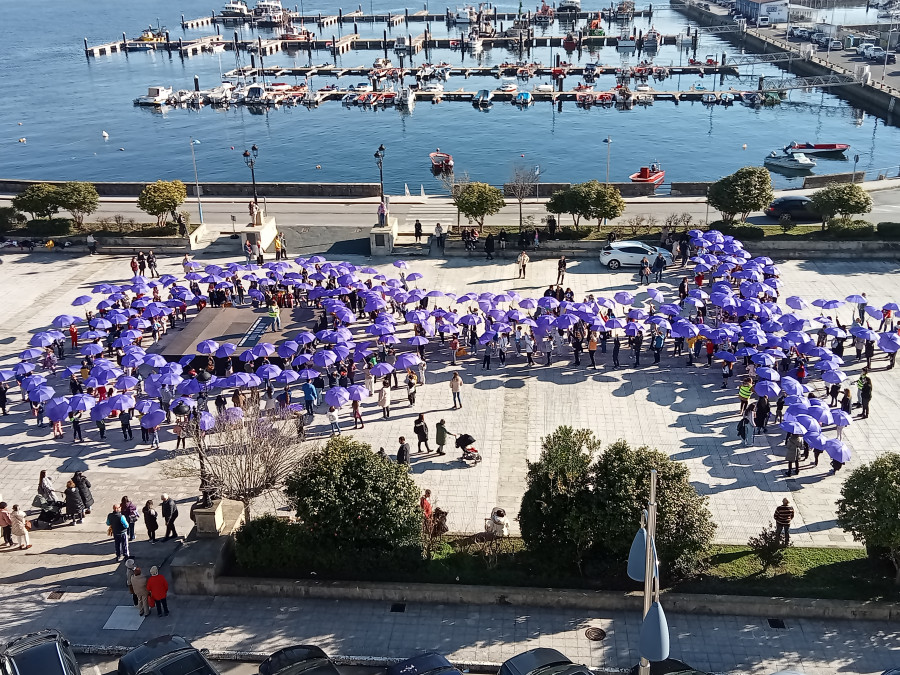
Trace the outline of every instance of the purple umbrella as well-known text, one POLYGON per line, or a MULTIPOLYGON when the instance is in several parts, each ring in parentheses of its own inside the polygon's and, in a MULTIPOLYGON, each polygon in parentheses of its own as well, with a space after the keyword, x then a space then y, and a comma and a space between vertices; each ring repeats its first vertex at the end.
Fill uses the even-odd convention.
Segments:
POLYGON ((764 366, 757 368, 756 372, 759 377, 766 380, 775 381, 779 381, 781 378, 780 374, 774 369, 769 367, 764 366))
POLYGON ((339 408, 346 404, 350 399, 350 395, 346 388, 340 387, 333 387, 326 392, 324 396, 325 402, 334 407, 339 408))
POLYGON ((216 349, 215 354, 216 357, 223 358, 230 356, 234 353, 236 349, 236 345, 229 343, 223 343, 216 349))
POLYGON ((55 396, 55 392, 53 388, 48 386, 38 386, 28 391, 28 400, 34 402, 43 402, 49 400, 55 396))
POLYGON ((154 410, 161 409, 157 402, 150 399, 142 399, 137 401, 135 405, 135 410, 144 415, 154 410))
POLYGON ((204 354, 213 354, 219 348, 219 344, 215 340, 209 339, 198 343, 197 348, 197 352, 204 354))
POLYGON ((72 303, 73 306, 79 306, 84 305, 92 301, 91 296, 84 295, 82 296, 78 296, 72 303))
POLYGON ((118 394, 108 399, 108 400, 113 410, 129 410, 135 407, 135 400, 132 396, 125 394, 118 394))
POLYGON ((327 367, 334 364, 338 360, 338 356, 331 350, 322 350, 314 353, 312 360, 314 364, 320 367, 327 367))
POLYGON ((401 369, 411 368, 421 363, 421 359, 417 354, 410 352, 399 355, 396 360, 396 368, 401 369))
POLYGON ((806 393, 804 387, 796 379, 789 377, 783 377, 781 381, 781 386, 788 395, 796 395, 801 396, 806 393))
POLYGON ((135 388, 138 382, 137 378, 131 376, 123 375, 116 380, 115 389, 123 391, 135 388))
POLYGON ((108 401, 100 403, 90 410, 90 417, 92 421, 98 421, 103 420, 108 417, 112 410, 112 408, 108 401))
POLYGON ((311 380, 319 376, 320 374, 316 369, 306 368, 296 372, 301 379, 311 380))
POLYGON ((777 397, 781 393, 781 388, 774 382, 764 380, 757 383, 754 387, 754 391, 760 396, 767 396, 771 398, 777 397))
POLYGON ((96 400, 93 396, 85 394, 79 394, 71 397, 68 404, 71 411, 88 411, 96 405, 96 400))
POLYGON ((275 353, 275 347, 270 343, 259 343, 250 349, 253 356, 259 358, 266 357, 270 356, 275 353))
POLYGON ((387 375, 395 370, 394 366, 388 363, 382 362, 372 367, 370 371, 373 376, 377 377, 381 377, 387 375))
POLYGON ((822 377, 823 381, 827 382, 831 384, 839 384, 847 378, 847 375, 843 372, 839 370, 830 370, 825 372, 822 377))
POLYGON ((140 424, 143 429, 151 429, 160 425, 166 420, 166 412, 162 410, 153 410, 142 417, 140 424))
POLYGON ((61 422, 66 418, 70 410, 65 398, 61 397, 57 397, 46 402, 45 406, 44 413, 51 422, 61 422))
POLYGON ((361 385, 352 385, 347 388, 350 400, 362 401, 369 397, 371 394, 365 386, 361 385))
POLYGON ((614 294, 614 298, 617 303, 624 306, 631 306, 634 301, 634 296, 626 291, 621 291, 614 294))
POLYGON ((825 450, 830 457, 838 462, 845 463, 851 459, 851 453, 849 447, 839 439, 830 439, 825 444, 825 450))
POLYGON ((257 376, 264 379, 271 379, 277 377, 282 371, 281 367, 271 364, 266 364, 259 367, 256 371, 257 376))
POLYGON ((409 344, 417 346, 424 345, 428 345, 429 341, 426 337, 420 336, 416 336, 409 339, 408 342, 409 344))
POLYGON ((845 427, 849 426, 852 422, 852 418, 850 414, 843 411, 839 409, 832 409, 831 413, 835 426, 840 427, 845 427))
POLYGON ((273 381, 277 383, 286 385, 291 383, 300 379, 300 375, 296 371, 290 370, 284 370, 274 377, 273 381))
POLYGON ((729 362, 736 362, 736 357, 731 352, 723 351, 718 351, 714 353, 714 357, 721 360, 729 362))
POLYGON ((402 260, 398 260, 393 262, 393 266, 394 266, 399 269, 408 269, 409 267, 408 263, 402 260))
POLYGON ((278 356, 285 358, 289 358, 295 354, 299 350, 300 346, 296 341, 288 340, 278 346, 277 351, 278 356))
POLYGON ((780 425, 781 429, 789 433, 802 435, 806 433, 807 429, 801 424, 793 420, 784 420, 780 425))
POLYGON ((207 432, 214 428, 216 421, 215 417, 210 413, 206 411, 201 411, 199 418, 199 427, 201 431, 207 432))
POLYGON ((250 374, 242 372, 237 372, 230 376, 220 380, 218 386, 225 388, 242 388, 251 386, 254 380, 250 374))

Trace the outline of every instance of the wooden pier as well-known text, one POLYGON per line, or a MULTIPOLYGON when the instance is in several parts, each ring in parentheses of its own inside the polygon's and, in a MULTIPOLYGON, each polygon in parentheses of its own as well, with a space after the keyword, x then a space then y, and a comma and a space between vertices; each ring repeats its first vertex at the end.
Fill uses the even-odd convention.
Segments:
POLYGON ((186 30, 199 28, 212 25, 215 23, 216 18, 215 13, 209 16, 186 20, 183 14, 181 16, 181 27, 186 30))

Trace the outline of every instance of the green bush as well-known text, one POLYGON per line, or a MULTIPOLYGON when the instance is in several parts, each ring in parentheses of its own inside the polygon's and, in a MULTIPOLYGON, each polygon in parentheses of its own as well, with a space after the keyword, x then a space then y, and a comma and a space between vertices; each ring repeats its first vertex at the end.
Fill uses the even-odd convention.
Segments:
POLYGON ((872 223, 862 220, 855 220, 847 222, 838 218, 828 221, 828 231, 833 238, 844 240, 852 240, 872 237, 875 232, 875 227, 872 223))
POLYGON ((26 226, 26 230, 29 235, 47 237, 70 235, 72 228, 72 220, 65 218, 53 218, 48 220, 40 219, 29 221, 26 226))
POLYGON ((177 225, 173 224, 168 224, 162 227, 154 226, 148 226, 139 230, 134 232, 134 236, 145 237, 172 237, 177 235, 177 225))
POLYGON ((900 238, 900 223, 894 222, 882 222, 877 224, 876 229, 879 236, 885 239, 896 239, 900 238))
MULTIPOLYGON (((757 535, 753 536, 749 539, 747 544, 757 557, 762 565, 764 570, 781 565, 785 558, 786 547, 781 544, 780 537, 776 536, 776 530, 771 522, 757 535)), ((793 546, 793 543, 789 543, 788 546, 793 546)))
POLYGON ((0 233, 5 233, 15 229, 25 222, 25 216, 12 207, 0 207, 0 233))
POLYGON ((736 225, 731 227, 722 227, 721 230, 724 234, 732 236, 740 240, 762 240, 765 236, 764 230, 760 227, 749 225, 736 225))

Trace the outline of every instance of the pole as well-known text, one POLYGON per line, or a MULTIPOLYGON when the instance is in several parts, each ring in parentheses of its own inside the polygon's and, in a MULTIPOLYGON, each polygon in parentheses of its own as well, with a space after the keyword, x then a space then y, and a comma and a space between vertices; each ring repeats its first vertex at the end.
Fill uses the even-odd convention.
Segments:
POLYGON ((255 178, 255 161, 251 160, 249 166, 251 171, 252 187, 253 185, 254 202, 258 204, 258 195, 256 183, 255 178))
POLYGON ((609 136, 606 138, 607 150, 606 177, 606 185, 609 186, 610 164, 610 155, 611 143, 611 139, 609 136))
MULTIPOLYGON (((656 468, 651 470, 650 497, 648 506, 647 531, 647 541, 645 557, 645 565, 642 620, 646 617, 651 605, 654 569, 655 562, 654 557, 654 545, 656 521, 656 496, 657 474, 656 468)), ((639 675, 650 675, 650 663, 643 655, 640 660, 639 675)))
POLYGON ((708 185, 706 192, 706 218, 705 218, 707 225, 709 222, 709 187, 708 185))
POLYGON ((384 193, 383 167, 383 160, 379 159, 378 165, 379 169, 380 185, 380 196, 383 201, 384 193))
POLYGON ((201 195, 196 161, 194 147, 194 140, 191 136, 190 141, 190 145, 192 158, 192 162, 195 176, 195 194, 197 202, 200 224, 204 224, 201 200, 201 195))

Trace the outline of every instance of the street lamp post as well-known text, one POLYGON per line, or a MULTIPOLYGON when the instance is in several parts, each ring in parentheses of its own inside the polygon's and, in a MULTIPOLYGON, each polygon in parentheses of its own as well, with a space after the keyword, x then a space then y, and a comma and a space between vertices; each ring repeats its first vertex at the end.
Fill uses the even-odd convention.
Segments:
POLYGON ((245 150, 243 156, 245 163, 250 169, 253 188, 254 202, 258 204, 258 195, 255 177, 255 165, 259 150, 255 143, 250 150, 245 150))
POLYGON ((376 164, 379 170, 380 190, 380 196, 383 202, 384 196, 383 162, 385 151, 385 146, 381 144, 374 154, 376 164))
POLYGON ((854 157, 853 172, 851 183, 855 183, 856 172, 857 166, 859 159, 859 155, 855 153, 854 157))
POLYGON ((198 173, 195 155, 194 145, 200 141, 195 141, 191 136, 190 141, 190 145, 192 158, 193 168, 195 176, 195 197, 196 195, 200 223, 204 224, 201 200, 201 192, 199 182, 198 173))
POLYGON ((628 556, 627 571, 629 577, 644 584, 642 622, 639 641, 639 650, 640 658, 639 671, 640 675, 650 675, 650 661, 662 661, 669 657, 669 636, 666 618, 659 600, 659 564, 655 544, 657 505, 656 501, 657 471, 651 469, 650 494, 647 509, 643 512, 641 526, 634 539, 628 556))
POLYGON ((608 186, 609 182, 610 168, 610 159, 611 139, 608 135, 607 138, 603 141, 607 146, 607 151, 606 174, 606 185, 608 186))

